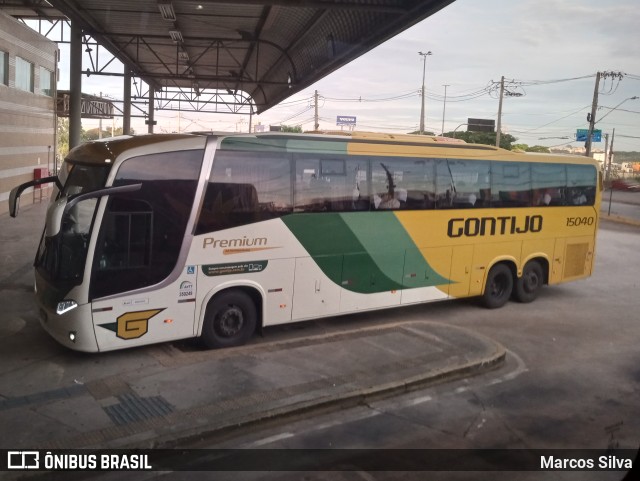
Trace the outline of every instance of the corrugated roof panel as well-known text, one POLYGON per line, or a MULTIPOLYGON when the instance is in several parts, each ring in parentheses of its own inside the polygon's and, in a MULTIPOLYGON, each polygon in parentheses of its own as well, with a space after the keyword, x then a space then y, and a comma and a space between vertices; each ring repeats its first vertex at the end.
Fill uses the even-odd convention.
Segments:
MULTIPOLYGON (((53 5, 108 49, 134 72, 156 88, 169 86, 190 89, 196 82, 200 89, 215 88, 244 91, 251 95, 259 113, 303 89, 379 44, 444 7, 455 0, 207 0, 197 1, 173 0, 48 0, 53 5)), ((0 8, 9 3, 35 9, 32 0, 5 0, 0 8)))

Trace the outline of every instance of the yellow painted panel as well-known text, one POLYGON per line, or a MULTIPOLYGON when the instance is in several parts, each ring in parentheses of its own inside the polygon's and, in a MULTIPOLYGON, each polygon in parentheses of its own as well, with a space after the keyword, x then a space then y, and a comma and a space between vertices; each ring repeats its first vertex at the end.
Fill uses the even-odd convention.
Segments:
POLYGON ((454 246, 451 262, 451 283, 449 289, 449 293, 451 297, 465 297, 469 295, 469 288, 471 268, 471 264, 473 256, 473 245, 454 246))
POLYGON ((554 252, 552 262, 550 269, 550 280, 549 284, 553 284, 561 282, 563 273, 564 263, 564 255, 566 240, 563 238, 558 238, 555 242, 554 252))
POLYGON ((517 241, 512 242, 498 242, 490 244, 475 245, 471 274, 469 295, 478 295, 482 294, 487 273, 494 264, 500 261, 511 261, 518 265, 520 261, 522 243, 517 241))

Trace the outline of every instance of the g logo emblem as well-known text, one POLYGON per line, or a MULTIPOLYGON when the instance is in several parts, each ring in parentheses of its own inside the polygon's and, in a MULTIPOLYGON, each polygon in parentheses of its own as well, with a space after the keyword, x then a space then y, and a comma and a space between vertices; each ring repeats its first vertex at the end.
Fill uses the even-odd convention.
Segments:
POLYGON ((153 317, 165 309, 153 309, 144 311, 130 312, 123 314, 117 318, 117 327, 116 334, 118 338, 127 340, 140 338, 148 332, 148 320, 153 317))

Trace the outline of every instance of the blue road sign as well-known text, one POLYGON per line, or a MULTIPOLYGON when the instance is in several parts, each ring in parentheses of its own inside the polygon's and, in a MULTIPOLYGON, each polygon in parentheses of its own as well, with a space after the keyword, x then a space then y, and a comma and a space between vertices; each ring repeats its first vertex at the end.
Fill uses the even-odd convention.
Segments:
MULTIPOLYGON (((587 139, 588 133, 588 129, 577 129, 576 136, 576 141, 586 141, 587 139)), ((591 141, 594 142, 601 142, 602 138, 602 131, 600 130, 593 130, 592 135, 591 141)))

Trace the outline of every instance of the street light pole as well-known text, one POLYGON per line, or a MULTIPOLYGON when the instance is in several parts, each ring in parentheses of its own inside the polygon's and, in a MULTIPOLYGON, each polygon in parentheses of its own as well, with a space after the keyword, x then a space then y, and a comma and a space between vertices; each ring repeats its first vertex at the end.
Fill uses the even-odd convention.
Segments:
POLYGON ((496 147, 500 147, 501 133, 501 125, 502 107, 504 92, 504 76, 501 77, 500 87, 499 106, 497 118, 496 139, 496 147))
MULTIPOLYGON (((635 100, 640 98, 640 97, 636 96, 632 96, 634 97, 627 98, 623 100, 617 105, 615 107, 611 108, 609 112, 602 116, 598 121, 594 122, 594 125, 602 120, 612 112, 622 105, 625 102, 629 100, 635 100)), ((604 107, 607 108, 609 107, 604 107)))
POLYGON ((463 124, 459 124, 453 131, 452 134, 452 138, 456 138, 455 136, 456 132, 461 126, 466 125, 468 126, 470 124, 466 123, 461 123, 463 124))
POLYGON ((442 127, 441 131, 441 135, 445 134, 444 133, 444 128, 445 116, 446 108, 447 90, 448 84, 444 84, 446 85, 443 85, 445 89, 444 95, 443 112, 442 127))
POLYGON ((420 51, 419 55, 423 57, 423 65, 422 88, 421 93, 422 97, 421 110, 420 125, 419 130, 421 135, 425 134, 424 133, 425 123, 424 124, 425 116, 425 93, 426 95, 425 86, 426 62, 426 57, 433 54, 431 51, 424 53, 420 51))

